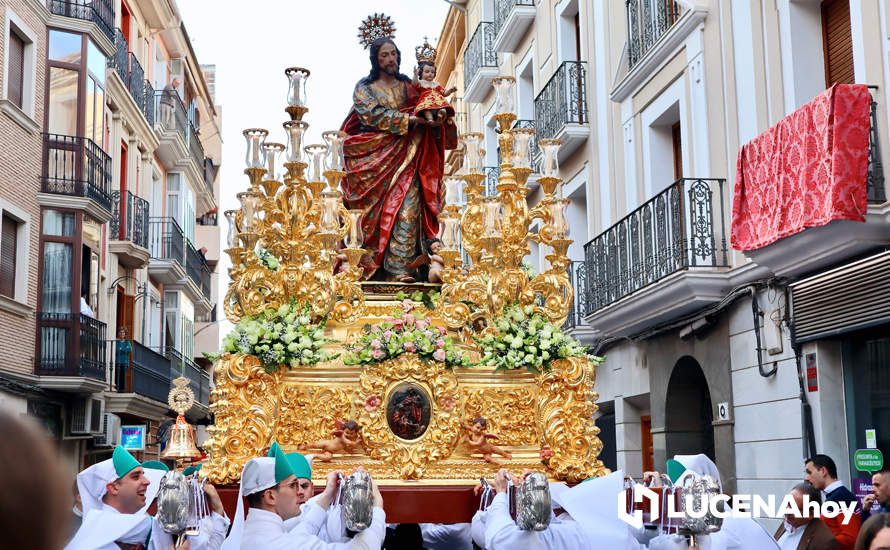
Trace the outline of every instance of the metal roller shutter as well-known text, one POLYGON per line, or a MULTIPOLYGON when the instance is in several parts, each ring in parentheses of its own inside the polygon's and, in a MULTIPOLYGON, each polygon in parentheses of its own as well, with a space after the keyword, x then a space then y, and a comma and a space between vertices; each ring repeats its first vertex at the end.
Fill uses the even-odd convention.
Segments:
POLYGON ((890 322, 890 250, 791 284, 791 314, 796 342, 806 342, 890 322))

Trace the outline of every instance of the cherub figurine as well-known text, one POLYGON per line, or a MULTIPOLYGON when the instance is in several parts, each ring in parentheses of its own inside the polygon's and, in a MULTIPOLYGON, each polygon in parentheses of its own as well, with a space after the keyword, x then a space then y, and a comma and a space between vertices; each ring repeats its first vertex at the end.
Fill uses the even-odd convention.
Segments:
POLYGON ((431 239, 427 241, 427 247, 428 253, 420 255, 407 266, 411 269, 417 269, 424 265, 428 265, 427 276, 427 281, 431 283, 442 283, 442 272, 444 269, 444 259, 438 254, 444 246, 439 239, 431 239))
POLYGON ((496 435, 484 432, 487 428, 487 420, 483 417, 477 417, 469 424, 463 426, 468 432, 462 436, 462 440, 472 452, 482 454, 482 458, 487 462, 494 464, 499 464, 499 462, 492 458, 492 455, 498 455, 509 460, 513 457, 510 452, 503 450, 488 441, 492 439, 499 439, 496 435))
POLYGON ((299 450, 320 451, 314 459, 324 462, 330 462, 333 457, 334 453, 343 454, 352 454, 360 444, 360 425, 356 422, 352 420, 344 421, 336 420, 336 428, 333 432, 334 438, 330 439, 319 440, 301 445, 299 450))

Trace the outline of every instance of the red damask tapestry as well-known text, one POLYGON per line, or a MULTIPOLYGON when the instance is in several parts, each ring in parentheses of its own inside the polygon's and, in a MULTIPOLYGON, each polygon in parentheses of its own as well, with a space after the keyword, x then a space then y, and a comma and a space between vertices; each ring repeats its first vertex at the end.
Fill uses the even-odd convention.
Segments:
POLYGON ((822 226, 834 220, 863 221, 867 208, 867 181, 870 118, 870 93, 865 85, 836 84, 742 147, 739 153, 732 211, 731 244, 734 249, 742 251, 756 250, 809 227, 822 226))

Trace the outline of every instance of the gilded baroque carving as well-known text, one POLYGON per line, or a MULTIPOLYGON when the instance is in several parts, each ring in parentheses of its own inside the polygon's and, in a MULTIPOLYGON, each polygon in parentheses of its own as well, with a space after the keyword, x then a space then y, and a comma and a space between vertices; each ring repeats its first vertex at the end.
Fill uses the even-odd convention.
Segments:
POLYGON ((464 407, 464 421, 470 421, 477 417, 485 417, 488 421, 487 431, 499 436, 495 443, 499 446, 535 446, 540 440, 540 428, 537 413, 537 388, 530 386, 517 386, 503 387, 477 387, 465 392, 466 396, 464 407))

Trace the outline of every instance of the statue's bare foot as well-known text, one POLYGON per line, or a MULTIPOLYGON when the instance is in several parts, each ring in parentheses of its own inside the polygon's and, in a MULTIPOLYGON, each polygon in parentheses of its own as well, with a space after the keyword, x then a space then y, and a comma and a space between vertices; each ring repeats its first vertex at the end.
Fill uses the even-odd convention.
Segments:
POLYGON ((398 282, 407 283, 414 283, 416 279, 413 277, 409 275, 401 275, 397 277, 398 282))

